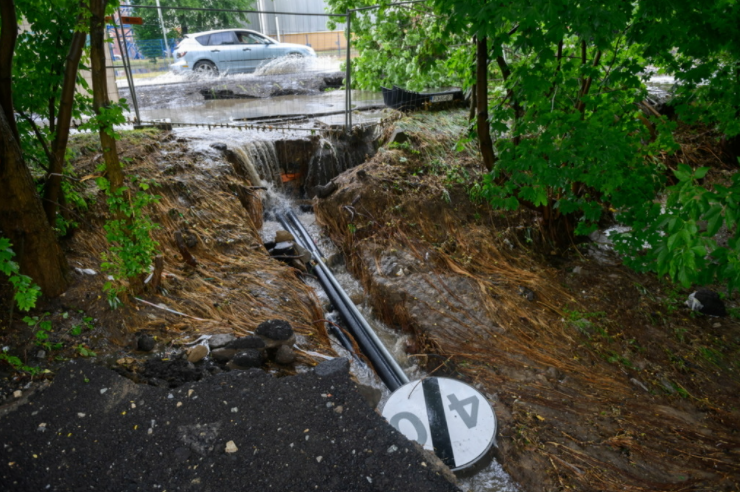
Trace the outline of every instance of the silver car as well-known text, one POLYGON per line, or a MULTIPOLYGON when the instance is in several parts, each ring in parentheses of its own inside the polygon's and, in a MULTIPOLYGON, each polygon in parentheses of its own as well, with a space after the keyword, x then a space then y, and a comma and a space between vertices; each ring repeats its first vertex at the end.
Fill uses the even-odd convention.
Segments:
POLYGON ((170 69, 176 72, 188 72, 192 71, 210 74, 252 72, 264 62, 285 56, 316 57, 315 51, 309 46, 287 43, 280 43, 255 31, 239 29, 209 31, 200 33, 188 34, 178 45, 175 52, 176 62, 170 65, 170 69))

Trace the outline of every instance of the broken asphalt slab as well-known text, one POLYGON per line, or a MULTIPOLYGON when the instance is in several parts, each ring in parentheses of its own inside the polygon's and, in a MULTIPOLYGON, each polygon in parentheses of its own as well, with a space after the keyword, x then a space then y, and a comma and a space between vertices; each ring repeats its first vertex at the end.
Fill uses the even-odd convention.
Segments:
POLYGON ((33 395, 26 403, 0 418, 0 481, 4 490, 50 490, 54 491, 109 490, 231 491, 235 490, 320 491, 458 491, 424 453, 384 421, 359 394, 345 367, 333 361, 310 372, 278 379, 261 370, 231 371, 173 389, 136 384, 112 371, 85 361, 71 361, 60 369, 50 387, 33 395))

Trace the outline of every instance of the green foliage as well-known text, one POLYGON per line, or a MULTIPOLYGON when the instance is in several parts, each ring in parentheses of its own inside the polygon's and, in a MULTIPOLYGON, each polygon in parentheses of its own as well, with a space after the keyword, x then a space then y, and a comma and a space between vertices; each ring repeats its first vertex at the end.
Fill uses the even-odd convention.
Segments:
POLYGON ((97 355, 96 353, 83 344, 78 344, 75 348, 76 351, 80 356, 85 357, 96 357, 97 355))
MULTIPOLYGON (((36 171, 48 166, 48 156, 44 147, 48 148, 56 135, 55 118, 58 113, 66 59, 74 31, 87 31, 84 15, 77 24, 79 15, 84 13, 77 0, 51 0, 47 2, 28 0, 16 0, 17 14, 29 23, 30 29, 19 33, 13 60, 13 103, 16 110, 22 117, 17 120, 25 160, 36 171), (31 124, 34 118, 48 120, 49 124, 31 124)), ((82 77, 78 75, 77 84, 83 89, 76 92, 73 103, 72 116, 78 120, 92 109, 88 85, 82 77)), ((83 64, 87 63, 87 54, 83 53, 83 64)))
POLYGON ((93 113, 86 122, 80 125, 80 129, 84 129, 96 131, 102 128, 111 138, 120 139, 120 135, 115 130, 114 125, 123 125, 126 121, 124 112, 129 110, 126 99, 122 98, 116 103, 111 103, 105 107, 101 107, 98 114, 93 113))
POLYGON ((82 323, 73 325, 69 332, 70 335, 75 336, 79 336, 85 329, 90 330, 94 329, 93 322, 93 318, 87 316, 82 318, 82 323))
POLYGON ((740 174, 734 173, 727 183, 706 187, 700 183, 709 170, 705 167, 694 170, 681 163, 674 173, 679 182, 665 190, 665 204, 646 202, 638 208, 621 213, 617 218, 633 225, 632 231, 616 235, 616 248, 625 255, 626 263, 640 271, 653 271, 660 275, 666 275, 686 288, 693 284, 726 283, 731 291, 740 287, 740 229, 737 224, 740 219, 740 174))
POLYGON ((146 213, 146 208, 159 200, 159 196, 148 193, 151 184, 134 176, 130 178, 133 187, 139 188, 132 192, 128 187, 121 187, 115 190, 110 190, 110 183, 103 177, 97 179, 98 186, 106 193, 109 210, 113 217, 105 223, 106 237, 110 245, 110 250, 102 255, 103 262, 100 268, 113 276, 114 280, 105 283, 104 290, 112 307, 117 307, 120 302, 119 295, 126 289, 120 282, 125 279, 133 279, 148 272, 152 259, 156 255, 158 243, 151 238, 150 232, 157 227, 146 213))
POLYGON ((38 367, 28 366, 17 356, 12 356, 8 354, 9 347, 3 347, 2 352, 0 352, 0 361, 3 361, 10 365, 16 371, 21 372, 25 372, 31 375, 31 376, 35 376, 42 373, 42 372, 38 367))
POLYGON ((13 261, 15 254, 11 248, 12 245, 8 239, 4 237, 0 237, 0 272, 7 276, 13 287, 14 293, 14 299, 18 307, 23 311, 27 311, 35 306, 37 300, 40 295, 40 287, 35 284, 30 277, 19 273, 19 266, 17 262, 13 261))
MULTIPOLYGON (((677 170, 678 184, 666 190, 666 207, 654 202, 665 187, 665 169, 657 158, 676 149, 672 136, 673 124, 637 109, 646 94, 644 83, 653 67, 674 75, 679 83, 673 104, 684 121, 707 124, 730 136, 740 134, 740 4, 721 0, 702 2, 624 2, 527 0, 520 2, 433 0, 409 9, 384 7, 359 22, 357 47, 363 50, 355 68, 369 69, 355 78, 361 86, 371 88, 410 78, 403 86, 418 87, 430 83, 429 74, 413 68, 421 49, 404 45, 399 39, 412 33, 414 27, 424 25, 433 46, 439 34, 455 47, 440 51, 433 67, 453 67, 464 88, 474 83, 472 37, 488 39, 491 76, 503 79, 502 84, 488 88, 490 124, 495 138, 496 161, 493 172, 471 189, 471 197, 487 200, 495 208, 511 210, 523 206, 541 213, 544 230, 552 242, 569 246, 573 234, 589 234, 611 212, 634 231, 621 241, 621 252, 628 255, 632 266, 665 274, 684 285, 720 281, 735 289, 740 279, 736 218, 737 182, 708 189, 690 169, 677 170), (401 29, 382 26, 386 23, 401 25, 401 29), (397 54, 376 54, 397 48, 397 54), (436 16, 427 15, 431 6, 436 16), (684 26, 679 34, 674 25, 684 26)), ((331 3, 335 11, 361 3, 338 0, 331 3)))
POLYGON ((328 10, 333 13, 344 13, 349 9, 380 5, 380 9, 357 12, 352 15, 352 47, 359 52, 359 56, 352 59, 352 77, 353 87, 371 90, 379 90, 381 85, 390 87, 395 84, 411 90, 421 90, 427 88, 461 84, 465 76, 457 72, 460 58, 469 59, 468 50, 463 46, 452 48, 453 55, 449 48, 459 43, 468 43, 464 38, 451 37, 445 30, 444 20, 435 16, 429 5, 422 3, 406 6, 390 6, 391 1, 357 0, 327 0, 328 10), (453 68, 448 68, 449 63, 453 68))
POLYGON ((22 319, 35 331, 34 336, 35 345, 42 347, 48 351, 61 349, 64 345, 61 343, 52 343, 49 339, 50 335, 52 332, 52 324, 50 320, 46 318, 51 314, 47 312, 40 316, 27 316, 22 319))
MULTIPOLYGON (((217 29, 233 28, 243 25, 248 22, 246 14, 242 14, 231 12, 217 12, 169 9, 162 9, 161 12, 168 38, 181 38, 184 34, 217 29)), ((134 25, 134 31, 137 39, 162 39, 162 32, 157 9, 141 9, 134 9, 133 15, 144 18, 143 25, 134 25)), ((177 7, 246 10, 254 8, 254 0, 181 0, 177 2, 177 7)), ((138 0, 134 4, 146 6, 156 6, 156 0, 138 0)))

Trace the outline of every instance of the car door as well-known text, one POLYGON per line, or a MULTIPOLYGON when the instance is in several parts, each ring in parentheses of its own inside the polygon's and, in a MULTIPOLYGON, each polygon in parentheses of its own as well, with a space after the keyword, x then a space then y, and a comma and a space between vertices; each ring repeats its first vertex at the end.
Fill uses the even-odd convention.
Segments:
POLYGON ((236 37, 233 31, 211 33, 208 44, 208 54, 217 67, 220 73, 235 72, 243 71, 245 61, 236 37))
POLYGON ((246 63, 248 71, 253 71, 267 60, 282 56, 271 50, 271 40, 253 32, 242 31, 237 33, 237 36, 244 47, 245 51, 248 55, 246 63))

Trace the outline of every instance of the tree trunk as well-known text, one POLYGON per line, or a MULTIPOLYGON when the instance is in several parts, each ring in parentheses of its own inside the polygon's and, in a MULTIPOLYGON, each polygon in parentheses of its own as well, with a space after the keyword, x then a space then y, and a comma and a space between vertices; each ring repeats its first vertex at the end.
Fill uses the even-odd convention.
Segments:
MULTIPOLYGON (((66 62, 58 115, 56 125, 56 135, 52 146, 48 177, 44 189, 44 199, 43 204, 47 219, 51 225, 55 225, 58 206, 60 202, 61 182, 72 116, 78 69, 87 35, 86 33, 77 31, 73 35, 66 62)), ((53 118, 53 104, 51 106, 50 119, 53 118)))
MULTIPOLYGON (((108 95, 105 64, 104 16, 107 0, 90 0, 91 19, 90 36, 92 84, 93 88, 93 106, 95 113, 99 116, 102 110, 106 108, 110 103, 108 95)), ((107 132, 113 128, 107 128, 102 125, 99 132, 106 169, 107 178, 110 183, 110 189, 112 194, 123 185, 123 173, 117 152, 115 139, 107 132)))
POLYGON ((46 218, 29 171, 22 159, 20 147, 5 116, 7 112, 3 105, 0 111, 0 197, 0 227, 4 235, 10 239, 19 261, 21 273, 29 276, 40 286, 43 293, 49 297, 55 297, 63 293, 68 285, 66 274, 68 267, 66 259, 57 243, 54 233, 46 218))
POLYGON ((12 63, 18 32, 18 25, 14 0, 2 0, 0 3, 0 105, 4 110, 5 119, 12 135, 16 141, 20 141, 14 115, 12 99, 12 63))
POLYGON ((493 143, 490 134, 490 128, 488 118, 488 62, 487 37, 481 37, 477 42, 476 98, 477 100, 477 130, 480 148, 484 165, 489 172, 493 170, 496 158, 493 149, 493 143))

